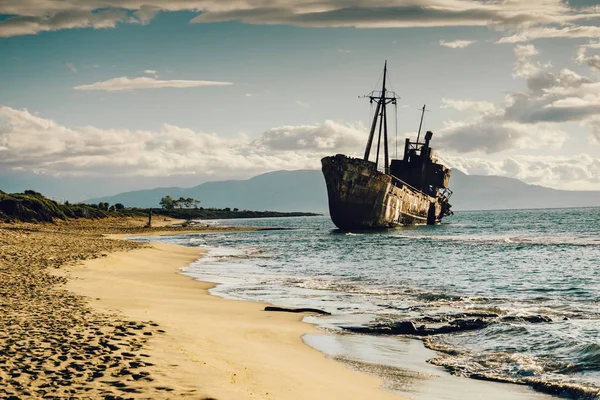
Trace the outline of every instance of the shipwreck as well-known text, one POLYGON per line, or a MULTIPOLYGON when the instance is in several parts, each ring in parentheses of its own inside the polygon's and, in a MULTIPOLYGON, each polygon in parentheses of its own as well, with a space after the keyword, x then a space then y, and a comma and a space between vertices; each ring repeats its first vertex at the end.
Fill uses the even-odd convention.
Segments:
POLYGON ((444 217, 452 214, 449 201, 452 193, 448 188, 451 170, 438 162, 430 145, 433 133, 427 130, 421 142, 421 130, 425 109, 423 105, 417 138, 414 142, 406 138, 402 159, 390 159, 388 143, 388 114, 387 109, 390 104, 396 107, 399 98, 395 92, 386 90, 386 80, 388 76, 387 61, 384 66, 382 87, 380 91, 375 90, 366 96, 376 106, 363 158, 355 158, 340 154, 322 158, 322 169, 327 187, 330 216, 335 225, 342 230, 357 230, 391 228, 404 225, 423 224, 433 225, 440 222, 444 217), (374 161, 370 160, 374 139, 377 131, 377 144, 374 161))

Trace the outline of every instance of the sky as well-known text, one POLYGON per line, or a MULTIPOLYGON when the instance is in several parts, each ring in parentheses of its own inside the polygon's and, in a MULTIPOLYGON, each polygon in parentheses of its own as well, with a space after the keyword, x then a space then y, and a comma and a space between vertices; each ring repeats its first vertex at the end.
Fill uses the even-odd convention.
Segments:
POLYGON ((422 104, 428 105, 423 128, 434 133, 432 144, 442 162, 467 173, 513 177, 532 184, 567 190, 600 190, 600 6, 596 0, 297 0, 1 0, 0 5, 0 189, 8 192, 32 188, 59 199, 79 200, 158 186, 191 187, 207 181, 247 178, 274 170, 319 169, 321 157, 338 153, 360 156, 364 152, 372 110, 367 99, 360 98, 379 86, 384 63, 387 59, 391 87, 400 97, 396 110, 389 109, 392 156, 405 137, 416 138, 422 104))

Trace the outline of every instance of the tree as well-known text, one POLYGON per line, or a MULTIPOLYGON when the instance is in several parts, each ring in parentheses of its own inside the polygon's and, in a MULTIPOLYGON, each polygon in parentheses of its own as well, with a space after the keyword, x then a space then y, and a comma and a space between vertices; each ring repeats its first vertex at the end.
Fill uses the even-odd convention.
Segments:
POLYGON ((115 209, 120 210, 124 209, 125 207, 124 205, 120 203, 117 203, 114 205, 115 209))
POLYGON ((180 208, 180 209, 184 207, 186 202, 186 199, 184 197, 180 197, 179 199, 175 201, 175 203, 176 207, 180 208))
POLYGON ((159 203, 163 209, 168 210, 173 210, 175 206, 174 201, 170 195, 161 198, 161 199, 159 203))

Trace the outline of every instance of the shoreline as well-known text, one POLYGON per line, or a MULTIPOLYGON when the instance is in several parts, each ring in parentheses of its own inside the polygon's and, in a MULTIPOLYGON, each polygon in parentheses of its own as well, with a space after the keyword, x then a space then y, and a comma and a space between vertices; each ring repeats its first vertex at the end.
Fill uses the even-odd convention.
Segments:
MULTIPOLYGON (((484 397, 494 400, 542 400, 556 398, 547 392, 535 390, 529 385, 485 379, 476 379, 453 375, 443 367, 429 363, 428 359, 440 357, 441 354, 428 348, 421 339, 392 336, 352 335, 339 335, 318 329, 319 324, 316 320, 304 319, 307 314, 296 314, 303 325, 307 324, 314 328, 305 332, 301 337, 302 343, 309 348, 317 350, 328 359, 360 373, 378 378, 383 382, 379 389, 391 392, 398 399, 416 396, 421 400, 448 399, 475 400, 484 397), (381 349, 377 347, 389 349, 393 348, 396 353, 394 362, 390 363, 383 361, 390 355, 380 354, 383 358, 378 361, 370 356, 363 358, 365 349, 369 348, 371 352, 376 353, 381 349), (342 348, 346 350, 353 348, 358 351, 354 354, 339 352, 342 348)), ((179 270, 181 275, 207 286, 207 293, 211 296, 227 301, 248 302, 253 304, 283 306, 287 305, 269 303, 208 292, 224 283, 217 280, 207 282, 179 270)), ((142 234, 129 236, 146 236, 142 234)))
MULTIPOLYGON (((37 396, 143 398, 288 398, 381 398, 398 399, 407 396, 421 400, 454 399, 468 400, 481 398, 518 400, 540 398, 523 386, 489 383, 453 376, 441 368, 427 364, 423 344, 413 339, 392 337, 382 338, 363 335, 332 335, 317 329, 314 321, 301 322, 304 314, 272 313, 262 311, 265 304, 242 299, 230 300, 208 292, 219 283, 201 282, 180 271, 203 254, 200 248, 114 239, 136 236, 149 236, 150 231, 166 235, 186 235, 189 229, 166 226, 146 229, 142 219, 109 219, 101 221, 78 220, 53 224, 0 224, 0 264, 4 278, 0 283, 4 303, 0 311, 0 346, 6 351, 0 352, 0 393, 5 397, 37 396), (395 365, 390 369, 388 364, 371 356, 392 345, 395 365), (332 354, 331 349, 345 349, 345 354, 332 354)), ((201 233, 216 230, 199 227, 188 233, 201 233)))
POLYGON ((304 343, 302 336, 307 333, 321 334, 314 325, 302 322, 303 314, 271 313, 263 311, 265 304, 220 298, 207 292, 216 284, 198 281, 180 273, 180 269, 201 256, 203 251, 196 248, 150 242, 145 248, 122 253, 110 253, 106 257, 86 261, 81 265, 64 267, 68 279, 66 288, 89 299, 89 305, 99 312, 117 313, 120 317, 137 321, 150 320, 164 331, 151 336, 144 348, 153 364, 149 369, 152 376, 175 393, 214 398, 309 399, 321 398, 336 399, 359 398, 399 400, 403 397, 382 389, 384 382, 380 378, 350 369, 304 343))

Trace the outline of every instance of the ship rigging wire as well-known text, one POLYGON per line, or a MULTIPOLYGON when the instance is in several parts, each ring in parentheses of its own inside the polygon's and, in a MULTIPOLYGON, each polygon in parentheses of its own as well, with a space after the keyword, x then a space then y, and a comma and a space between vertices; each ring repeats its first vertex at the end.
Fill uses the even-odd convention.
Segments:
POLYGON ((397 123, 398 117, 398 111, 397 102, 394 102, 394 107, 395 111, 394 115, 395 135, 395 159, 398 159, 398 131, 397 127, 398 127, 397 123))
MULTIPOLYGON (((395 137, 395 159, 398 159, 398 123, 397 125, 398 119, 398 110, 397 101, 393 101, 394 109, 394 115, 395 137)), ((390 92, 394 93, 394 96, 397 96, 396 92, 395 92, 391 74, 389 70, 387 72, 387 80, 389 84, 389 88, 388 92, 390 92)))
POLYGON ((369 119, 367 121, 368 123, 373 120, 373 103, 371 100, 370 102, 369 119))

